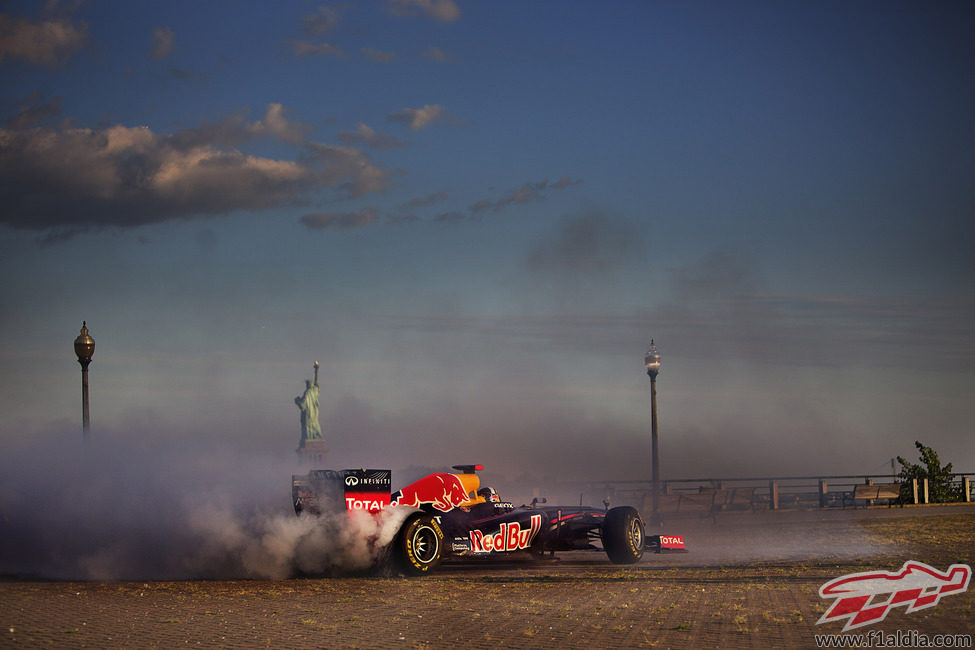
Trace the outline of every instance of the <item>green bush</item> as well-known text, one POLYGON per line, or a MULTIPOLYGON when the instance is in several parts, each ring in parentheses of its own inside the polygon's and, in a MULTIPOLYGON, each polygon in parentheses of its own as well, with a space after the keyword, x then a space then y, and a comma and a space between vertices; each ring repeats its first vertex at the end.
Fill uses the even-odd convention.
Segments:
POLYGON ((937 452, 916 440, 915 445, 920 452, 920 464, 911 463, 898 455, 897 460, 902 466, 899 477, 903 484, 901 490, 901 502, 913 502, 912 479, 917 479, 919 483, 919 490, 922 479, 928 479, 928 490, 929 502, 942 503, 961 501, 963 498, 961 485, 954 483, 952 479, 952 464, 941 465, 937 452))

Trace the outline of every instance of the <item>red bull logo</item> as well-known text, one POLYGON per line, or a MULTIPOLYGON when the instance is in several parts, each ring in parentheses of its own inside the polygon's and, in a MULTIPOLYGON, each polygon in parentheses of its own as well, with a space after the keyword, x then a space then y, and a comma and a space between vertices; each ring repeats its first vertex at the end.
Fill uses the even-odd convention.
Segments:
POLYGON ((542 515, 532 515, 530 519, 530 525, 529 529, 523 529, 519 522, 511 522, 501 523, 499 533, 485 535, 482 531, 474 530, 470 532, 471 550, 476 553, 504 552, 527 549, 541 528, 542 515))
POLYGON ((822 598, 837 598, 816 624, 847 619, 843 631, 882 621, 893 607, 906 606, 906 614, 937 605, 942 597, 966 592, 971 576, 971 569, 968 565, 954 564, 944 573, 917 561, 908 561, 895 573, 875 571, 851 574, 829 581, 820 587, 819 594, 822 598), (874 596, 885 595, 879 602, 873 602, 874 596))
POLYGON ((399 505, 417 507, 424 504, 431 504, 435 509, 446 512, 469 500, 468 495, 461 480, 456 475, 445 473, 434 473, 402 489, 397 499, 392 501, 392 505, 399 505))

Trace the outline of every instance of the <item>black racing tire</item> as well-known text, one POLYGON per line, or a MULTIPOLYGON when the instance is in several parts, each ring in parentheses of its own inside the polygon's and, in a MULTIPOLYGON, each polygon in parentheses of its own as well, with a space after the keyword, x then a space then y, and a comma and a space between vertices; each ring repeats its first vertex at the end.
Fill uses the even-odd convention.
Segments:
POLYGON ((396 563, 399 569, 408 575, 415 576, 425 575, 437 567, 441 562, 444 551, 444 534, 439 525, 433 517, 423 512, 418 512, 409 516, 402 525, 396 537, 393 550, 396 563))
POLYGON ((645 528, 641 517, 635 508, 628 506, 621 506, 610 509, 606 514, 602 528, 602 544, 610 560, 615 564, 634 564, 642 558, 645 542, 645 528))

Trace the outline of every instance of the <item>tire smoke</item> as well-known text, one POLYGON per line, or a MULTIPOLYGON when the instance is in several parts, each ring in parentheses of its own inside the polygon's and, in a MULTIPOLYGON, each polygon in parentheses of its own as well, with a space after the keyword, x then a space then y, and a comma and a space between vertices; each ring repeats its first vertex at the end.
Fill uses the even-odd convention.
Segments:
POLYGON ((298 574, 331 575, 367 570, 377 564, 408 513, 391 511, 377 517, 358 511, 318 517, 296 516, 291 506, 290 475, 298 471, 294 461, 257 454, 235 453, 205 443, 164 448, 145 440, 102 440, 85 445, 64 443, 63 436, 5 452, 0 463, 0 575, 72 580, 281 579, 298 574))

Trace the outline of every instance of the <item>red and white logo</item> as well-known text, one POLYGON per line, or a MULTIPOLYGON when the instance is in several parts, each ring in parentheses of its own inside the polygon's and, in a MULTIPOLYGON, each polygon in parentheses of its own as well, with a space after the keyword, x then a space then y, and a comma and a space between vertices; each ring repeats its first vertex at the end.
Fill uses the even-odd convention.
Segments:
POLYGON ((846 575, 823 584, 818 593, 823 598, 837 598, 833 604, 816 623, 819 624, 847 619, 842 632, 882 621, 893 607, 906 606, 906 614, 937 605, 943 596, 958 594, 966 591, 971 577, 971 567, 963 564, 952 564, 945 573, 921 562, 907 561, 898 572, 871 571, 846 575))
POLYGON ((500 524, 500 529, 498 533, 484 535, 483 531, 475 530, 470 531, 471 548, 475 553, 498 552, 506 552, 528 548, 534 538, 541 529, 541 515, 532 515, 530 519, 530 527, 524 530, 518 522, 507 522, 500 524))
POLYGON ((683 536, 677 535, 661 535, 659 538, 659 544, 661 549, 676 549, 683 550, 685 547, 683 536))
POLYGON ((385 493, 365 492, 360 493, 346 492, 345 496, 346 506, 347 510, 365 510, 369 512, 378 512, 384 509, 390 502, 390 495, 385 493))

